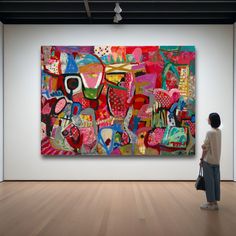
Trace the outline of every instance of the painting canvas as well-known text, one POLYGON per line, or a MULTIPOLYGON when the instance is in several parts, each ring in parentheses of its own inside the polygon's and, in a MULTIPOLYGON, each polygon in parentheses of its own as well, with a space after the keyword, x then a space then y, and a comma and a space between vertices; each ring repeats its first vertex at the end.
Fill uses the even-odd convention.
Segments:
POLYGON ((195 155, 195 102, 195 46, 41 46, 41 154, 48 156, 60 155, 65 156, 95 155, 110 156, 187 156, 195 155))

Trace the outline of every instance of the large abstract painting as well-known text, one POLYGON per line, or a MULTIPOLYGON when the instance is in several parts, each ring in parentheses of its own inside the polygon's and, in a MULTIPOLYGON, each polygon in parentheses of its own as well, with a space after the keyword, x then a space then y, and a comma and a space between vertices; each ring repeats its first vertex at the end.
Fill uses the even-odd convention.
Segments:
POLYGON ((57 155, 70 156, 86 155, 151 156, 189 156, 195 154, 195 50, 194 46, 41 46, 41 154, 51 156, 57 155))

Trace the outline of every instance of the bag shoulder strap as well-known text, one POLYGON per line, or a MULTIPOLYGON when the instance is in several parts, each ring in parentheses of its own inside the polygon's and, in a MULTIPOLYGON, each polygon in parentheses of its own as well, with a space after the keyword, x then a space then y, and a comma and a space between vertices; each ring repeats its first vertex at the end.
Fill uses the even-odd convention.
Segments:
POLYGON ((202 164, 199 169, 199 176, 203 176, 203 169, 202 164))

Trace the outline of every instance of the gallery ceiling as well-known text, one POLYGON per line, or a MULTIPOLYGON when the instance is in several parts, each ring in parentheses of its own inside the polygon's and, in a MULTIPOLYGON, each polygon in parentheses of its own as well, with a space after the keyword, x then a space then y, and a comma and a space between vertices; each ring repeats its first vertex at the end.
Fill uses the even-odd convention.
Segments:
POLYGON ((236 19, 236 0, 150 0, 130 0, 126 1, 122 0, 117 1, 115 0, 0 0, 0 20, 4 23, 9 24, 13 23, 38 24, 107 24, 113 24, 113 22, 115 3, 119 2, 122 11, 121 15, 123 19, 119 24, 220 24, 234 23, 236 19))

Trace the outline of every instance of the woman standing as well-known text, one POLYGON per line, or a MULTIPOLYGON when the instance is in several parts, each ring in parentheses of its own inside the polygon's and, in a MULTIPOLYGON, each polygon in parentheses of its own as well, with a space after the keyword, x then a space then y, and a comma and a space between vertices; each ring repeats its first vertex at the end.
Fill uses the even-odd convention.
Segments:
POLYGON ((207 132, 205 140, 202 146, 202 156, 199 164, 203 166, 203 175, 205 180, 205 184, 207 203, 201 205, 199 208, 209 210, 218 210, 218 206, 217 201, 220 201, 220 170, 219 163, 220 165, 221 145, 221 131, 219 128, 221 121, 220 117, 218 113, 211 113, 208 119, 208 123, 212 126, 211 130, 207 132))

